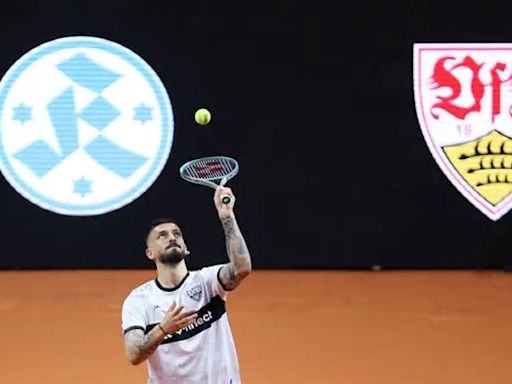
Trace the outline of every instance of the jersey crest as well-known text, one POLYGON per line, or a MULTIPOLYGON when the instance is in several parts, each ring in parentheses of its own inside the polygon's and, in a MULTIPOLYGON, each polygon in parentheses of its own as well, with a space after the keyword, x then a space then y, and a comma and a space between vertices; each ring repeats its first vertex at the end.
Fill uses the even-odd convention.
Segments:
POLYGON ((186 291, 188 296, 192 299, 198 302, 201 300, 202 296, 202 289, 200 285, 196 285, 186 291))

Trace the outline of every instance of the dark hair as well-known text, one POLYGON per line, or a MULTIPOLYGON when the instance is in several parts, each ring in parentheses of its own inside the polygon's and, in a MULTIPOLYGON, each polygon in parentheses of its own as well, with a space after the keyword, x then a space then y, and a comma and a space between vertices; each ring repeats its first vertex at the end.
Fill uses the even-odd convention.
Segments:
POLYGON ((145 241, 145 245, 147 246, 147 242, 150 234, 153 229, 158 226, 165 223, 173 223, 179 227, 179 225, 176 220, 175 220, 171 218, 158 218, 153 220, 150 224, 148 229, 146 233, 145 241))

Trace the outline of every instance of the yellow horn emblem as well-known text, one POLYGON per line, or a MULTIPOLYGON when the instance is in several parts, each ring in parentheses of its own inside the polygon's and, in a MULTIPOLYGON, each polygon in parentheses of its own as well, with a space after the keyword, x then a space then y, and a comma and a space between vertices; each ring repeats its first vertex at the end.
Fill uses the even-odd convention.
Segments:
POLYGON ((456 145, 443 147, 445 154, 457 171, 472 188, 491 204, 496 205, 512 192, 512 139, 496 131, 493 131, 485 136, 473 141, 456 145))

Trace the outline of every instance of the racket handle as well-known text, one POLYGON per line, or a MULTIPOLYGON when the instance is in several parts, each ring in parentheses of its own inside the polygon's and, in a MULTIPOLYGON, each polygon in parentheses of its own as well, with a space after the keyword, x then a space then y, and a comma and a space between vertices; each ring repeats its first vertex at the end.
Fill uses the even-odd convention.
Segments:
POLYGON ((231 200, 230 196, 226 195, 222 195, 224 196, 221 196, 221 201, 222 203, 227 205, 228 204, 229 204, 231 200))

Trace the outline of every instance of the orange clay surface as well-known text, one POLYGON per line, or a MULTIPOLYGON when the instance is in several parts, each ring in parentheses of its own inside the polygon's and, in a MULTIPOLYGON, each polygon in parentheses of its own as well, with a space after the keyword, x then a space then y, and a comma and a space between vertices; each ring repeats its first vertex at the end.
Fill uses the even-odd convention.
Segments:
MULTIPOLYGON (((396 271, 370 272, 348 271, 256 271, 229 297, 227 308, 239 355, 243 384, 330 383, 355 384, 512 384, 512 275, 497 271, 396 271)), ((133 384, 146 382, 146 364, 133 367, 125 360, 120 325, 120 314, 122 302, 131 289, 155 276, 152 270, 132 270, 82 271, 0 271, 0 383, 12 384, 133 384)))

